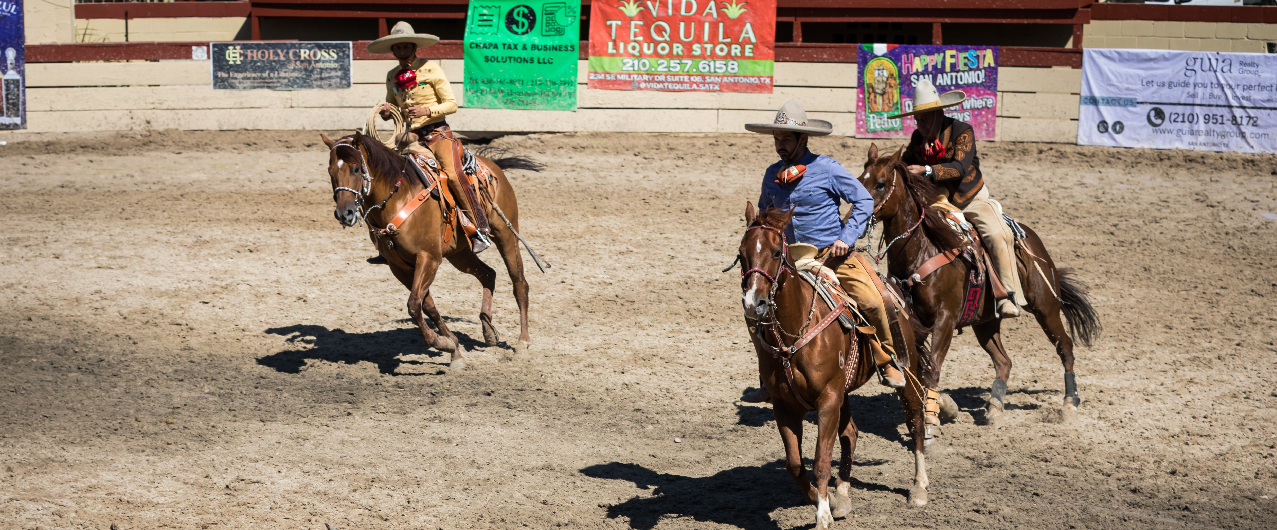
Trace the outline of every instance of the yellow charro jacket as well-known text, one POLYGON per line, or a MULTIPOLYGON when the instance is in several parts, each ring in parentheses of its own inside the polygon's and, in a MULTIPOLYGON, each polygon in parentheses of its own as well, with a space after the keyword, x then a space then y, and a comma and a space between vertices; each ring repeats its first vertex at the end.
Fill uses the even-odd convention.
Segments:
POLYGON ((412 120, 409 129, 414 130, 427 125, 443 121, 447 115, 455 113, 459 107, 451 90, 450 85, 438 63, 416 57, 411 66, 416 72, 417 85, 411 89, 403 90, 396 86, 396 76, 400 69, 397 65, 389 71, 386 78, 387 93, 386 100, 389 104, 396 105, 406 117, 408 107, 417 106, 428 108, 431 113, 429 117, 422 116, 412 120))

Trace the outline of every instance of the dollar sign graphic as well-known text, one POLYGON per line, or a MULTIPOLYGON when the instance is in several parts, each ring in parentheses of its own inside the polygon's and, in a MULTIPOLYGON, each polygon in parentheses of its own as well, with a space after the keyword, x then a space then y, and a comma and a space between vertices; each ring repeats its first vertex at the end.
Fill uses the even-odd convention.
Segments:
POLYGON ((527 16, 527 8, 521 7, 516 9, 516 16, 517 22, 515 26, 515 33, 522 34, 526 33, 529 29, 528 25, 529 23, 527 16))

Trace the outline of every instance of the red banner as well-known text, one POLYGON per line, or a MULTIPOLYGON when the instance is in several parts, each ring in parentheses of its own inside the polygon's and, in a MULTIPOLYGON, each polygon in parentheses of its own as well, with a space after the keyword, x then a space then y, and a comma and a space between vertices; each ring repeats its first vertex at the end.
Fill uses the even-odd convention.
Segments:
POLYGON ((776 0, 725 1, 703 0, 605 0, 591 3, 588 88, 632 90, 739 92, 772 93, 774 54, 776 0))

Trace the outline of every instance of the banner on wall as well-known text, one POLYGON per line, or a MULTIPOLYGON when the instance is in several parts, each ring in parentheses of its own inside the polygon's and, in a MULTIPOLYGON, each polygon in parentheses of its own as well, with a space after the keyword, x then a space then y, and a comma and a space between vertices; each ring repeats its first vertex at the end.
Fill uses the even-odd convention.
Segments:
POLYGON ((604 0, 591 4, 588 88, 631 90, 771 93, 773 80, 776 0, 725 1, 715 0, 604 0))
POLYGON ((0 100, 3 104, 3 113, 0 117, 0 130, 27 128, 25 98, 25 71, 24 48, 25 39, 22 1, 0 0, 0 55, 0 73, 0 100))
POLYGON ((466 107, 477 108, 574 111, 577 107, 577 67, 579 58, 580 18, 580 0, 474 0, 470 2, 464 41, 464 103, 466 107))
POLYGON ((210 63, 213 89, 228 90, 270 89, 276 90, 329 89, 349 89, 352 85, 352 44, 348 42, 226 42, 209 44, 212 55, 210 63))
POLYGON ((1082 145, 1277 153, 1277 66, 1277 55, 1263 54, 1127 49, 1088 49, 1084 50, 1084 61, 1079 113, 1078 143, 1082 145))
POLYGON ((944 109, 946 115, 972 125, 977 140, 993 140, 996 132, 996 121, 999 49, 995 47, 865 44, 858 49, 858 67, 860 86, 857 92, 856 136, 864 138, 909 138, 916 127, 913 117, 894 119, 889 117, 912 110, 913 90, 919 79, 928 78, 940 93, 962 89, 967 99, 960 105, 944 109))

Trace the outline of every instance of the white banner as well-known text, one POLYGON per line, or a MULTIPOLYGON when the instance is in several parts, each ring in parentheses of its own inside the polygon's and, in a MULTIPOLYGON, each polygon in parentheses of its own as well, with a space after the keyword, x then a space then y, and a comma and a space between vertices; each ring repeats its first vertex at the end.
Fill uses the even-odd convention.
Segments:
POLYGON ((1228 53, 1127 49, 1085 49, 1079 118, 1078 144, 1146 148, 1277 153, 1277 54, 1228 53))

